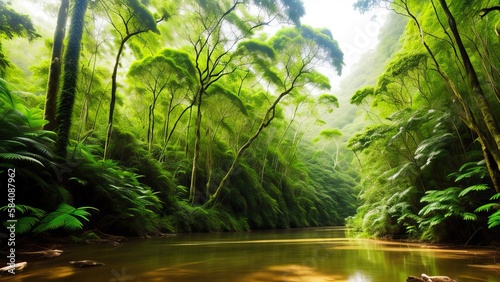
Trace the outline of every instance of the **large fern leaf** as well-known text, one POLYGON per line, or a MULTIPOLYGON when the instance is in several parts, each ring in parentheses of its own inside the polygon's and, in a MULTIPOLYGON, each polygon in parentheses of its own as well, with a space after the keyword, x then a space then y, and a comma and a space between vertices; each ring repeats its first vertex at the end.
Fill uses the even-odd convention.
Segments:
POLYGON ((488 228, 493 228, 497 226, 500 226, 500 210, 497 211, 489 216, 488 221, 488 228))
POLYGON ((91 214, 85 210, 90 209, 97 209, 90 207, 85 207, 75 208, 65 203, 64 204, 59 205, 56 211, 47 214, 33 231, 33 232, 37 233, 41 233, 46 231, 58 229, 63 228, 68 231, 74 231, 79 230, 83 228, 83 223, 80 221, 83 220, 88 221, 88 218, 91 214))
MULTIPOLYGON (((19 204, 15 206, 16 211, 26 216, 18 218, 16 225, 16 234, 23 234, 29 232, 40 220, 46 213, 41 209, 36 208, 29 206, 19 204)), ((0 207, 0 211, 4 211, 8 209, 8 206, 0 207)), ((6 222, 4 224, 6 227, 10 224, 6 222)))

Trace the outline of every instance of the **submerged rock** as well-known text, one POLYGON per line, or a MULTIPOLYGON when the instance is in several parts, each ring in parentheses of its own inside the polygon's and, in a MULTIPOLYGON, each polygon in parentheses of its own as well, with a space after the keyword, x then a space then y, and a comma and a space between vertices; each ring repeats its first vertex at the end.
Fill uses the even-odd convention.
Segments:
POLYGON ((104 263, 93 261, 95 260, 81 260, 77 261, 69 261, 70 264, 76 267, 87 267, 100 266, 105 265, 104 263))
POLYGON ((421 277, 409 276, 406 281, 409 282, 457 282, 457 281, 447 276, 429 276, 425 274, 422 274, 421 277))

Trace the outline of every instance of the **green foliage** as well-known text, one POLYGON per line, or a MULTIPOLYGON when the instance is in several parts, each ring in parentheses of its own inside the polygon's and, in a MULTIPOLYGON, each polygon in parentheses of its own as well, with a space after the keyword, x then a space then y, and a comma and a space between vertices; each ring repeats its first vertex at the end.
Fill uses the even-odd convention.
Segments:
MULTIPOLYGON (((52 210, 63 201, 68 200, 68 194, 57 181, 60 174, 63 169, 59 164, 53 152, 55 136, 54 132, 41 130, 41 126, 46 122, 41 118, 42 114, 38 108, 28 108, 21 102, 22 100, 17 93, 11 93, 5 81, 0 80, 0 172, 15 175, 11 183, 16 189, 16 206, 36 206, 45 210, 52 210)), ((26 233, 35 222, 36 217, 29 216, 20 221, 22 232, 26 233)), ((23 213, 28 211, 19 210, 23 213)))
POLYGON ((337 97, 333 95, 329 94, 321 94, 318 99, 319 102, 325 105, 332 105, 338 108, 339 106, 339 102, 337 97))
POLYGON ((162 204, 156 193, 149 187, 139 182, 140 176, 119 166, 116 162, 109 160, 96 160, 92 153, 85 147, 79 146, 75 152, 80 164, 73 171, 72 185, 74 185, 72 192, 76 202, 83 205, 87 205, 95 207, 100 210, 100 214, 98 218, 97 225, 104 229, 121 232, 125 234, 143 235, 158 232, 160 227, 159 220, 159 214, 162 204))
MULTIPOLYGON (((389 5, 400 13, 411 16, 421 25, 407 24, 404 38, 399 38, 400 44, 381 41, 383 46, 399 46, 385 66, 385 70, 371 86, 364 86, 355 92, 350 103, 363 107, 367 126, 350 138, 347 145, 357 155, 362 176, 362 205, 355 216, 349 219, 349 223, 357 229, 372 236, 404 237, 408 236, 431 241, 455 241, 482 240, 476 231, 487 224, 478 212, 490 212, 496 203, 486 203, 491 194, 490 174, 483 159, 493 157, 476 153, 486 142, 477 143, 475 131, 467 115, 476 116, 481 110, 475 106, 474 98, 462 100, 471 89, 463 82, 467 72, 463 67, 456 43, 439 40, 450 35, 447 23, 438 20, 437 16, 442 17, 441 11, 430 3, 405 1, 362 1, 356 2, 355 8, 363 12, 380 3, 389 5)), ((481 2, 464 12, 456 5, 451 6, 452 12, 456 17, 460 34, 469 39, 465 47, 478 73, 485 77, 493 75, 490 67, 497 68, 497 64, 490 61, 491 43, 487 43, 477 31, 482 30, 487 33, 488 23, 482 21, 480 27, 470 21, 473 11, 487 2, 481 2), (479 50, 479 45, 486 49, 479 50)), ((493 97, 496 90, 490 90, 491 82, 480 81, 481 87, 493 97)), ((498 110, 498 102, 487 98, 493 111, 498 110)))
MULTIPOLYGON (((15 206, 15 210, 24 216, 18 218, 16 225, 16 233, 20 234, 24 234, 30 231, 40 220, 46 214, 44 210, 25 205, 17 204, 15 206)), ((0 211, 6 211, 10 208, 8 206, 0 207, 0 211)), ((8 222, 4 222, 4 226, 8 226, 8 222)))
POLYGON ((61 228, 65 229, 67 231, 72 231, 81 230, 83 227, 81 220, 89 221, 88 217, 90 216, 90 213, 86 210, 91 209, 98 210, 91 207, 83 207, 75 208, 67 204, 63 203, 54 211, 44 216, 39 223, 33 230, 34 233, 40 233, 61 228))
POLYGON ((247 40, 238 44, 238 48, 236 52, 237 55, 239 51, 241 53, 245 52, 249 52, 247 53, 258 58, 258 55, 263 55, 268 58, 273 59, 275 59, 276 55, 275 51, 272 47, 261 41, 255 40, 247 40))
POLYGON ((173 231, 198 232, 204 232, 208 231, 212 232, 235 231, 248 231, 250 228, 248 224, 244 218, 239 218, 239 219, 227 211, 223 208, 214 208, 208 209, 201 207, 194 207, 183 201, 176 202, 175 212, 167 217, 167 219, 173 227, 173 231))
POLYGON ((488 174, 485 160, 481 160, 477 162, 468 162, 464 164, 460 167, 458 171, 450 174, 450 177, 454 177, 456 182, 460 181, 460 180, 473 178, 478 179, 484 179, 487 175, 488 174))
POLYGON ((461 206, 459 202, 460 198, 460 193, 463 192, 461 188, 457 187, 451 187, 444 190, 431 190, 426 192, 426 195, 421 198, 421 202, 428 203, 420 210, 419 215, 424 217, 431 216, 430 218, 422 221, 420 226, 428 225, 432 227, 441 223, 447 218, 451 216, 457 216, 461 217, 465 220, 476 220, 476 215, 464 211, 459 207, 461 206))
POLYGON ((40 127, 45 121, 40 118, 41 114, 37 109, 29 109, 24 106, 15 95, 10 92, 5 81, 0 80, 0 169, 3 170, 8 168, 16 170, 16 174, 33 180, 37 183, 43 185, 47 185, 45 178, 48 168, 52 165, 54 156, 53 149, 55 134, 52 132, 41 130, 40 127))
POLYGON ((162 50, 161 49, 160 54, 170 59, 174 62, 176 66, 181 67, 179 68, 185 71, 184 75, 188 77, 195 77, 196 70, 194 65, 193 60, 188 53, 180 50, 166 48, 162 50))
POLYGON ((8 39, 12 39, 17 36, 20 37, 24 37, 32 40, 40 36, 36 31, 29 17, 29 16, 20 14, 18 13, 10 7, 9 8, 9 3, 4 0, 0 0, 0 77, 4 77, 6 68, 10 65, 8 61, 3 52, 1 40, 4 36, 8 39))
POLYGON ((327 129, 322 131, 321 131, 319 135, 327 139, 331 139, 335 137, 339 137, 343 135, 342 134, 340 130, 336 129, 327 129))
MULTIPOLYGON (((330 79, 313 68, 326 61, 340 73, 344 56, 329 30, 308 27, 286 28, 270 39, 257 32, 270 20, 293 21, 297 26, 304 12, 302 1, 251 1, 261 12, 255 13, 254 7, 241 2, 201 1, 186 2, 179 10, 180 20, 172 16, 172 27, 186 26, 176 30, 184 37, 172 42, 163 28, 161 37, 147 31, 159 32, 151 11, 163 10, 155 1, 89 1, 92 12, 78 28, 83 28, 82 54, 73 49, 76 41, 70 38, 67 50, 74 57, 64 59, 63 66, 72 63, 72 69, 65 69, 64 79, 77 85, 72 89, 63 88, 58 117, 66 126, 59 138, 67 133, 67 158, 57 159, 52 152, 54 133, 38 130, 43 124, 34 108, 26 109, 9 95, 2 96, 1 116, 7 127, 0 127, 10 139, 0 139, 2 166, 41 172, 47 182, 44 190, 36 189, 43 184, 22 191, 28 207, 21 221, 25 232, 44 232, 62 228, 71 233, 84 227, 107 233, 140 236, 164 232, 226 231, 344 224, 345 218, 356 210, 357 178, 348 161, 332 163, 332 147, 324 148, 317 154, 320 145, 310 142, 315 135, 341 142, 341 131, 329 129, 321 119, 339 105, 338 98, 328 93, 313 98, 310 89, 331 89, 330 79), (266 118, 272 115, 276 123, 268 123, 265 130, 241 156, 222 190, 221 196, 210 208, 203 206, 225 174, 241 147, 256 129, 273 101, 277 101, 266 118), (198 144, 195 202, 188 201, 194 152, 198 144), (116 108, 112 131, 108 123, 106 105, 116 102, 116 108), (37 205, 39 193, 55 198, 49 204, 37 205), (123 81, 117 69, 128 69, 127 79, 123 81), (106 71, 114 62, 117 70, 112 75, 106 71), (106 160, 100 159, 106 143, 106 160), (154 138, 145 137, 148 122, 149 131, 154 138), (93 206, 100 212, 89 216, 93 206), (108 97, 109 87, 116 96, 108 97), (13 131, 10 123, 21 129, 13 131), (78 77, 73 69, 78 64, 78 77), (128 60, 119 60, 122 53, 128 60)), ((46 61, 35 70, 42 86, 48 65, 46 61)), ((82 17, 84 10, 74 9, 74 13, 82 17)))
POLYGON ((240 98, 231 91, 221 85, 217 83, 214 83, 207 92, 207 94, 212 95, 220 95, 226 98, 237 108, 245 115, 248 115, 245 105, 243 103, 240 98))
POLYGON ((365 88, 357 90, 353 96, 351 98, 351 104, 358 105, 358 106, 368 97, 374 94, 374 88, 372 87, 365 87, 365 88))
POLYGON ((156 22, 151 12, 138 0, 127 0, 125 1, 128 6, 132 8, 134 14, 138 21, 139 22, 146 28, 158 34, 160 34, 159 30, 157 29, 156 22))
POLYGON ((369 147, 386 136, 386 133, 392 130, 391 128, 385 125, 375 125, 373 126, 367 127, 363 133, 359 133, 354 136, 348 141, 347 148, 354 151, 361 151, 369 147))
MULTIPOLYGON (((488 228, 493 228, 500 225, 500 203, 488 203, 479 207, 474 211, 477 212, 489 212, 493 209, 497 211, 491 213, 488 217, 488 228)), ((489 201, 499 200, 500 198, 500 193, 497 193, 491 197, 489 201)))
MULTIPOLYGON (((58 206, 56 210, 47 214, 44 210, 24 205, 16 205, 15 209, 22 214, 28 214, 19 218, 16 224, 16 233, 20 234, 24 234, 30 231, 34 233, 42 233, 53 230, 63 229, 68 232, 77 231, 83 229, 83 224, 80 220, 89 221, 88 217, 91 215, 87 210, 91 209, 98 210, 91 207, 83 207, 75 208, 67 204, 63 203, 58 206)), ((0 210, 5 211, 9 207, 5 206, 0 208, 0 210)), ((5 223, 6 227, 9 223, 5 223)))
MULTIPOLYGON (((279 52, 287 49, 293 46, 300 46, 306 44, 307 41, 312 42, 318 46, 323 54, 322 59, 327 62, 336 69, 338 74, 340 75, 342 71, 343 61, 343 54, 339 47, 337 42, 331 36, 331 34, 327 34, 322 30, 302 25, 300 30, 289 28, 291 29, 281 29, 271 40, 273 48, 279 52)), ((320 56, 321 53, 317 55, 320 56)))

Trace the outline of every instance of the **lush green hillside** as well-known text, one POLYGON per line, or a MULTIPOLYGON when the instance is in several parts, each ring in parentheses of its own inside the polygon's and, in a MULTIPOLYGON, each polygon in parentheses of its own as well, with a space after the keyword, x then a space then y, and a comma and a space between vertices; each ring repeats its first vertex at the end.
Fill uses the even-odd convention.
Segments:
MULTIPOLYGON (((364 117, 371 123, 348 141, 348 148, 354 151, 359 162, 363 189, 361 196, 363 203, 355 216, 348 223, 369 236, 388 237, 408 237, 427 240, 484 243, 492 242, 498 232, 500 221, 498 209, 500 164, 499 145, 500 104, 498 83, 500 76, 499 70, 498 26, 499 20, 498 7, 490 7, 490 1, 454 1, 448 4, 444 1, 395 1, 390 5, 396 13, 409 19, 404 34, 400 40, 401 46, 385 66, 385 70, 372 85, 361 88, 352 95, 351 102, 366 111, 364 117)), ((382 1, 358 1, 360 11, 367 8, 382 1)))

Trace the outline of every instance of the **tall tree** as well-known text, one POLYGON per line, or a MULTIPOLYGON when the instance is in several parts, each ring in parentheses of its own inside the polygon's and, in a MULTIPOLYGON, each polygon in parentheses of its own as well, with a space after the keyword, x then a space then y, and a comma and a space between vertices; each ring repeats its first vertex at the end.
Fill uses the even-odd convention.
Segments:
POLYGON ((66 29, 66 24, 68 16, 69 4, 70 0, 61 0, 61 4, 59 9, 56 27, 54 35, 54 40, 52 48, 52 54, 46 93, 44 118, 49 122, 43 126, 45 130, 54 130, 57 126, 56 122, 57 96, 59 89, 59 85, 61 69, 63 45, 66 29))
POLYGON ((57 126, 56 130, 57 134, 56 152, 62 157, 66 157, 66 151, 69 141, 69 134, 72 122, 72 116, 75 99, 77 79, 78 74, 81 43, 83 34, 85 14, 88 6, 88 0, 76 0, 73 8, 68 38, 68 42, 64 58, 63 65, 61 92, 58 105, 56 117, 57 126))
POLYGON ((138 0, 127 0, 125 1, 117 0, 111 1, 99 1, 114 30, 117 35, 118 43, 118 50, 115 58, 111 80, 111 99, 109 109, 109 113, 104 153, 104 158, 108 157, 107 154, 107 149, 111 140, 117 92, 118 85, 117 81, 118 69, 125 46, 130 39, 138 35, 151 31, 159 34, 156 24, 167 16, 167 13, 160 20, 155 20, 150 11, 138 0))
MULTIPOLYGON (((493 107, 498 107, 500 100, 492 103, 488 100, 481 84, 479 80, 478 75, 471 61, 471 58, 464 44, 458 28, 457 23, 445 0, 439 0, 442 9, 448 20, 448 24, 460 54, 467 77, 469 85, 472 89, 472 93, 473 99, 477 104, 479 108, 479 113, 475 113, 473 117, 469 118, 468 124, 477 134, 482 145, 485 159, 490 175, 495 187, 496 191, 500 193, 500 128, 499 121, 494 119, 494 114, 493 107)), ((456 92, 455 94, 460 99, 463 94, 456 92)), ((465 111, 468 111, 469 105, 463 105, 465 111)), ((493 86, 496 90, 498 92, 497 86, 493 86)))

